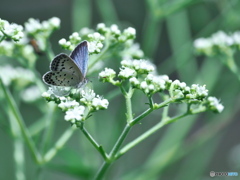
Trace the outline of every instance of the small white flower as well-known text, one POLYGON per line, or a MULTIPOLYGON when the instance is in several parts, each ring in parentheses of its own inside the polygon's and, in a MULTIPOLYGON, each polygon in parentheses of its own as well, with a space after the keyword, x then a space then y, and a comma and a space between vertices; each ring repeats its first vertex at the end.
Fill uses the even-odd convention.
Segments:
POLYGON ((30 18, 25 24, 25 30, 29 33, 34 33, 42 28, 42 26, 40 22, 38 22, 40 21, 32 18, 30 18))
POLYGON ((52 17, 52 18, 48 20, 49 24, 55 28, 58 28, 60 25, 61 20, 57 17, 52 17))
POLYGON ((130 78, 136 76, 136 74, 137 74, 135 70, 127 67, 123 67, 125 68, 120 69, 120 71, 118 75, 120 78, 130 78))
POLYGON ((69 36, 69 39, 72 44, 78 44, 81 40, 81 38, 77 32, 73 32, 75 33, 71 33, 73 34, 69 36))
POLYGON ((103 99, 98 96, 99 97, 97 97, 92 100, 92 105, 96 110, 103 109, 107 109, 107 108, 109 104, 108 100, 107 99, 103 99))
POLYGON ((224 107, 216 97, 210 97, 212 96, 208 97, 209 104, 211 107, 212 108, 218 112, 219 113, 221 113, 223 111, 224 107))
POLYGON ((117 35, 119 35, 121 32, 116 24, 114 24, 110 26, 110 28, 111 32, 117 35))
POLYGON ((155 69, 154 65, 148 61, 144 60, 134 60, 133 62, 133 66, 135 70, 142 72, 153 72, 155 69))
POLYGON ((68 110, 70 108, 77 106, 79 106, 79 103, 74 100, 68 100, 64 101, 60 101, 62 102, 57 106, 59 107, 63 110, 68 110))
POLYGON ((166 87, 166 80, 165 80, 166 78, 167 80, 166 75, 161 76, 157 76, 152 74, 148 74, 147 78, 146 76, 146 81, 148 81, 154 85, 155 86, 155 90, 157 91, 164 90, 166 87))
POLYGON ((79 106, 75 107, 72 109, 68 109, 70 110, 66 111, 65 120, 67 121, 71 121, 69 122, 76 123, 74 122, 79 121, 83 120, 84 110, 85 112, 85 107, 83 106, 79 106))
POLYGON ((101 41, 102 41, 106 38, 100 34, 101 33, 95 32, 92 34, 88 34, 88 38, 92 39, 94 41, 98 41, 96 42, 101 41))
POLYGON ((90 41, 92 42, 88 42, 88 49, 89 53, 99 53, 103 47, 103 44, 100 42, 94 41, 90 41))
POLYGON ((140 84, 139 80, 135 77, 133 77, 129 79, 130 83, 136 86, 140 84))
POLYGON ((235 31, 232 35, 232 39, 233 37, 234 42, 236 45, 240 45, 240 33, 238 30, 236 33, 235 31))
POLYGON ((140 49, 140 45, 137 43, 133 43, 133 40, 129 40, 124 44, 126 44, 126 48, 122 51, 121 55, 123 58, 124 59, 131 59, 136 58, 140 59, 143 58, 144 54, 142 50, 140 49))
POLYGON ((105 29, 106 27, 107 26, 103 23, 99 23, 98 25, 97 23, 97 29, 105 29))
POLYGON ((105 33, 109 31, 109 27, 108 29, 104 23, 99 23, 97 26, 97 30, 102 32, 105 33))
POLYGON ((67 41, 65 40, 67 39, 63 38, 59 40, 59 44, 61 45, 65 45, 67 41))
POLYGON ((79 33, 81 36, 85 36, 93 32, 93 30, 86 27, 85 27, 81 29, 79 33))
POLYGON ((121 61, 121 65, 125 67, 132 67, 133 65, 133 61, 129 59, 125 59, 121 61))
POLYGON ((194 42, 194 47, 197 49, 204 49, 211 48, 213 44, 211 40, 204 38, 198 38, 200 39, 196 39, 194 42))
POLYGON ((84 89, 86 90, 81 90, 81 92, 80 93, 83 98, 80 99, 81 102, 91 102, 96 96, 95 92, 91 89, 84 89))
POLYGON ((128 37, 126 38, 134 38, 136 35, 136 30, 134 28, 130 27, 128 27, 128 28, 124 30, 123 34, 126 36, 128 37))
POLYGON ((14 51, 14 46, 15 46, 13 42, 9 41, 7 41, 3 40, 0 44, 0 54, 8 56, 12 57, 11 56, 13 55, 14 51))
POLYGON ((156 87, 152 84, 151 84, 148 86, 149 90, 153 91, 155 88, 156 87))
POLYGON ((194 89, 199 97, 200 96, 206 97, 208 94, 208 90, 207 90, 205 85, 203 86, 201 86, 193 84, 192 87, 192 89, 194 89))
POLYGON ((147 89, 148 87, 148 85, 146 81, 142 81, 140 85, 141 89, 147 89))
POLYGON ((31 102, 35 101, 39 98, 41 97, 41 93, 38 87, 36 86, 32 86, 24 90, 21 94, 22 99, 27 102, 31 102))
POLYGON ((99 73, 99 77, 102 78, 115 77, 116 73, 113 69, 109 68, 105 68, 104 71, 103 71, 99 73))

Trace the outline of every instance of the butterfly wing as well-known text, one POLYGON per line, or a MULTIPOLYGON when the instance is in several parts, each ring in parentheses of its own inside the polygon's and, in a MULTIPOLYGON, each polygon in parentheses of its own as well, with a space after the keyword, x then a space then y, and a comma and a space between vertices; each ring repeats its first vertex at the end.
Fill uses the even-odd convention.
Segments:
POLYGON ((77 87, 84 79, 84 78, 80 70, 73 60, 67 55, 62 53, 62 54, 57 55, 52 61, 50 65, 50 69, 51 71, 46 73, 43 77, 44 82, 49 85, 62 86, 72 86, 77 87))
POLYGON ((66 71, 50 71, 43 75, 43 80, 46 84, 56 86, 72 87, 76 87, 78 86, 80 82, 79 81, 79 77, 78 77, 70 72, 70 73, 66 71))
POLYGON ((77 46, 72 52, 70 55, 70 56, 74 61, 80 70, 82 74, 84 77, 85 78, 87 72, 88 62, 88 48, 87 41, 84 41, 82 42, 78 45, 77 46))

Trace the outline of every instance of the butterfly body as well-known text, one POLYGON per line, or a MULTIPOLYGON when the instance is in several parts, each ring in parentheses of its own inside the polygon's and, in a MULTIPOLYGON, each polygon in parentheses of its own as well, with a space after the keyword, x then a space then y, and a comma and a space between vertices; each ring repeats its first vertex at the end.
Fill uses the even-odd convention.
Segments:
POLYGON ((52 61, 50 65, 50 71, 43 75, 43 80, 47 85, 68 87, 79 88, 85 84, 87 82, 86 77, 88 61, 88 54, 87 41, 84 41, 78 45, 72 52, 69 56, 63 53, 60 54, 55 57, 52 61))

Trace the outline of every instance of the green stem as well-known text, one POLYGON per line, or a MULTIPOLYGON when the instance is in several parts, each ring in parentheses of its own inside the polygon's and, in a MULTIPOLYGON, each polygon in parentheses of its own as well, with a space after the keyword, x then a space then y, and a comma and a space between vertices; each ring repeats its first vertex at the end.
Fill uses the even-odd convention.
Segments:
POLYGON ((80 126, 78 126, 86 137, 90 142, 102 156, 105 161, 108 161, 108 155, 104 150, 102 146, 97 143, 94 139, 84 127, 83 125, 85 124, 81 123, 80 126))
POLYGON ((24 142, 23 142, 21 130, 17 123, 17 121, 13 113, 11 112, 7 113, 9 114, 10 123, 11 133, 13 137, 14 149, 14 153, 15 169, 16 173, 15 171, 16 180, 24 180, 26 179, 25 175, 25 171, 24 148, 24 142))
POLYGON ((3 35, 0 40, 0 44, 6 37, 4 35, 3 35))
POLYGON ((48 104, 48 109, 47 116, 45 118, 45 125, 43 137, 42 142, 42 146, 41 150, 42 154, 46 152, 46 150, 49 146, 51 139, 52 134, 54 129, 55 121, 56 117, 55 119, 54 113, 56 109, 57 106, 56 106, 52 104, 48 104))
POLYGON ((133 119, 132 110, 132 104, 131 100, 133 93, 134 89, 133 91, 132 87, 130 87, 128 93, 125 94, 126 105, 127 113, 127 123, 128 123, 133 119))
POLYGON ((229 54, 226 60, 226 64, 228 68, 232 71, 233 74, 237 76, 237 77, 240 82, 240 74, 237 66, 235 62, 233 52, 230 54, 229 54))
POLYGON ((169 119, 165 121, 162 121, 157 124, 153 127, 137 138, 131 142, 129 143, 121 149, 115 157, 117 159, 131 149, 144 140, 150 136, 161 128, 165 125, 173 122, 188 115, 186 112, 185 114, 169 119))
POLYGON ((24 171, 25 171, 25 167, 24 162, 25 162, 24 157, 24 145, 23 141, 21 137, 15 137, 14 140, 14 158, 16 165, 16 180, 24 180, 26 179, 24 171))
POLYGON ((49 162, 56 154, 64 145, 69 139, 75 131, 77 128, 75 126, 71 126, 73 127, 68 128, 55 144, 53 148, 52 148, 45 154, 43 159, 41 163, 42 164, 49 162))
POLYGON ((150 108, 148 109, 140 115, 131 121, 130 124, 133 125, 137 123, 142 119, 153 111, 153 110, 161 108, 166 106, 170 103, 176 100, 177 99, 168 98, 170 99, 166 100, 158 105, 157 106, 153 105, 153 108, 150 108))
POLYGON ((8 102, 10 108, 19 125, 25 141, 26 141, 27 144, 32 156, 36 163, 37 163, 41 162, 42 158, 38 151, 37 150, 33 141, 24 122, 16 105, 13 98, 8 90, 3 83, 1 77, 0 79, 0 83, 3 90, 5 96, 8 102))
MULTIPOLYGON (((121 85, 121 90, 124 95, 126 99, 127 109, 127 122, 128 122, 125 127, 111 151, 109 155, 109 156, 108 160, 103 163, 96 176, 95 177, 96 180, 98 180, 102 179, 107 170, 110 166, 116 159, 116 155, 120 148, 127 135, 133 126, 138 122, 149 114, 155 109, 157 109, 166 106, 168 103, 173 102, 176 100, 171 98, 167 100, 156 106, 153 104, 152 106, 154 107, 150 108, 134 119, 129 119, 129 117, 132 117, 132 109, 131 105, 130 100, 132 96, 133 91, 130 87, 128 94, 125 90, 121 85)), ((153 103, 151 99, 150 97, 150 103, 153 103)), ((166 123, 168 122, 162 121, 162 123, 166 123)), ((138 144, 140 142, 139 140, 138 144)))
POLYGON ((119 149, 130 130, 132 126, 128 124, 127 124, 124 129, 114 146, 110 153, 109 158, 109 160, 104 162, 98 172, 95 178, 95 180, 99 180, 102 179, 107 170, 115 159, 114 157, 117 152, 119 149))

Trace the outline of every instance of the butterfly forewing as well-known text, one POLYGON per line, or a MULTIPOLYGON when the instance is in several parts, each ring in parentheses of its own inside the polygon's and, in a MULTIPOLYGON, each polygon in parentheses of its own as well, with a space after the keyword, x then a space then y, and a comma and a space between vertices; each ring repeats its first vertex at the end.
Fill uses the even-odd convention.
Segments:
POLYGON ((79 76, 79 73, 81 77, 82 76, 82 72, 81 72, 76 64, 68 55, 62 53, 58 55, 52 60, 52 61, 50 65, 50 70, 55 71, 60 71, 60 72, 62 71, 69 72, 76 75, 77 76, 79 76))
POLYGON ((78 45, 72 52, 70 55, 70 56, 74 61, 80 70, 83 76, 85 77, 87 72, 88 60, 88 50, 87 41, 84 41, 78 45))
POLYGON ((43 77, 43 80, 49 85, 58 86, 73 87, 77 87, 81 81, 80 81, 79 77, 78 77, 70 72, 64 71, 49 71, 51 72, 47 72, 43 77))

